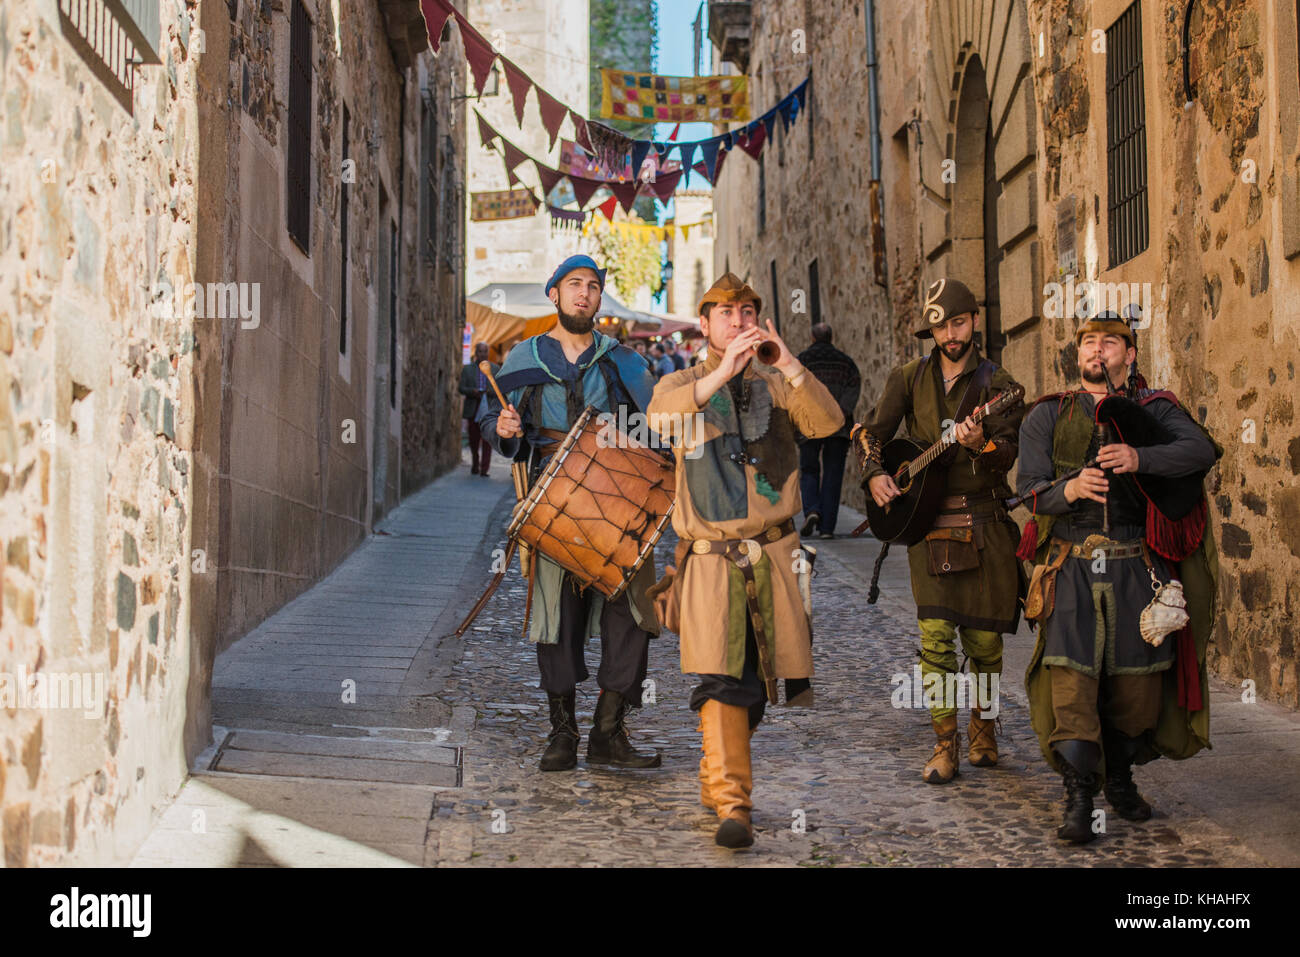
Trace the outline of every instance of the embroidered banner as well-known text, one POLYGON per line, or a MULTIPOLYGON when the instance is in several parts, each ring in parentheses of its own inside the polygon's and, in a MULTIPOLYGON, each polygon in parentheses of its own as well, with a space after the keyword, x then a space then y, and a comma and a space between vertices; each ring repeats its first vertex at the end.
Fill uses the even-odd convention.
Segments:
POLYGON ((536 215, 538 203, 532 192, 527 189, 515 189, 472 193, 471 220, 479 221, 508 220, 536 215))
POLYGON ((600 116, 642 123, 675 122, 720 122, 745 121, 749 119, 747 76, 677 77, 602 68, 602 102, 600 116))

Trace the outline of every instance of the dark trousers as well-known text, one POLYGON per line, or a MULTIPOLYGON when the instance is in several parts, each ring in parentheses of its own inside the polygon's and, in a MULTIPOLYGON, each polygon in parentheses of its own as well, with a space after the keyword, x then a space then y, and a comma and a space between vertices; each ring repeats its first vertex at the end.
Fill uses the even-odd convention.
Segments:
POLYGON ((481 433, 480 425, 473 419, 466 419, 469 446, 472 462, 472 471, 485 473, 489 470, 492 450, 489 442, 481 433), (483 465, 480 469, 480 459, 483 465))
POLYGON ((698 711, 709 698, 724 704, 745 707, 749 712, 749 724, 751 729, 757 727, 765 712, 767 696, 758 672, 758 653, 752 623, 747 622, 745 657, 741 678, 737 679, 729 675, 713 674, 702 674, 700 684, 693 689, 689 703, 690 709, 698 711))
MULTIPOLYGON (((616 601, 605 600, 600 619, 601 644, 602 650, 596 681, 601 689, 618 693, 633 707, 640 707, 642 684, 646 677, 650 633, 637 626, 631 610, 628 596, 625 591, 616 601)), ((557 644, 536 644, 542 689, 549 694, 568 694, 590 676, 585 662, 586 629, 591 600, 599 594, 590 589, 580 592, 574 587, 573 580, 565 575, 560 602, 560 626, 557 644)))
POLYGON ((800 485, 804 515, 815 512, 820 516, 819 526, 822 532, 834 533, 841 496, 842 483, 850 440, 846 437, 829 437, 821 439, 805 439, 800 448, 800 460, 801 474, 800 485))

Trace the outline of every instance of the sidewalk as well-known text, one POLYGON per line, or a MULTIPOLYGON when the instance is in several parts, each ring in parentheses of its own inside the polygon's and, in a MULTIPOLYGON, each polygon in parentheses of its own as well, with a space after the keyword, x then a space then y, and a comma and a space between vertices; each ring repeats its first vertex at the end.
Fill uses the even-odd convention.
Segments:
MULTIPOLYGON (((1053 835, 1060 814, 1061 782, 1045 765, 1029 725, 1021 680, 1033 643, 1027 629, 1006 641, 1000 766, 985 771, 965 765, 953 785, 927 787, 918 773, 933 743, 926 712, 893 709, 891 675, 911 672, 917 642, 904 549, 893 549, 885 565, 880 603, 867 606, 864 596, 877 546, 870 538, 820 541, 814 592, 817 707, 810 709, 771 708, 754 738, 756 847, 739 855, 712 846, 714 819, 698 804, 699 735, 686 703, 692 681, 679 673, 675 637, 667 633, 650 645, 654 700, 629 720, 635 744, 663 751, 664 768, 640 773, 579 768, 573 773, 542 774, 536 767, 548 727, 532 646, 519 637, 526 583, 513 571, 463 641, 448 637, 482 589, 513 498, 503 462, 490 480, 469 476, 467 466, 411 498, 331 576, 220 656, 214 675, 214 747, 196 763, 194 774, 135 859, 136 865, 567 865, 769 866, 1002 864, 1185 866, 1300 863, 1300 837, 1286 790, 1300 769, 1300 716, 1278 706, 1242 703, 1235 689, 1216 686, 1212 697, 1214 750, 1185 762, 1158 761, 1135 772, 1157 816, 1141 826, 1107 814, 1107 833, 1087 848, 1064 847, 1053 835), (356 681, 356 703, 344 703, 344 681, 356 681)), ((579 690, 579 722, 585 737, 597 691, 594 678, 579 690)), ((843 534, 862 519, 845 508, 838 523, 843 534)), ((592 642, 587 657, 594 673, 600 646, 592 642)), ((673 544, 664 540, 657 555, 661 567, 673 544)))

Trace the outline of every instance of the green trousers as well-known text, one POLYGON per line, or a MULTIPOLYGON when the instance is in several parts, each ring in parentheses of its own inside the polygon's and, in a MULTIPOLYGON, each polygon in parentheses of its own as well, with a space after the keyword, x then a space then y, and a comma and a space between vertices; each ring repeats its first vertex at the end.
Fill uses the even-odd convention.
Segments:
MULTIPOLYGON (((956 675, 958 671, 956 648, 959 626, 949 620, 928 618, 918 620, 921 637, 921 669, 923 682, 929 686, 928 674, 936 674, 941 676, 934 681, 945 682, 944 675, 956 675)), ((960 636, 963 653, 970 662, 970 675, 977 680, 980 675, 1002 675, 1003 642, 1001 633, 960 626, 960 636)), ((941 703, 930 707, 932 719, 937 721, 956 714, 955 699, 951 694, 940 694, 941 703)), ((976 688, 971 688, 966 701, 968 707, 977 705, 976 688)), ((986 695, 994 691, 994 686, 986 684, 986 695)))

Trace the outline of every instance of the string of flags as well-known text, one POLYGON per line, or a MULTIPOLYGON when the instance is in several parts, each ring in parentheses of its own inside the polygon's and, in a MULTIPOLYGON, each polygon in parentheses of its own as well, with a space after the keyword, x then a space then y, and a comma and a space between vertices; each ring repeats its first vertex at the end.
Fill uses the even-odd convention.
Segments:
MULTIPOLYGON (((631 170, 639 172, 653 149, 661 169, 668 161, 669 152, 677 149, 680 162, 688 187, 691 172, 697 172, 715 186, 724 158, 737 146, 756 159, 773 135, 778 118, 786 132, 806 106, 809 79, 804 80, 772 108, 743 127, 712 137, 688 142, 633 140, 605 125, 588 120, 555 98, 491 45, 448 0, 420 0, 431 47, 437 53, 445 24, 454 17, 461 33, 476 93, 481 95, 495 63, 499 60, 512 98, 517 123, 522 127, 528 91, 535 91, 542 122, 553 150, 566 117, 573 122, 576 143, 593 156, 605 170, 622 170, 629 156, 631 170)), ((607 186, 628 209, 636 195, 635 183, 574 176, 548 167, 542 183, 568 175, 581 208, 599 186, 607 186), (578 184, 580 178, 597 185, 578 184)), ((638 92, 646 82, 651 92, 669 94, 668 81, 689 79, 616 71, 620 76, 632 78, 638 92), (662 91, 656 89, 660 80, 664 80, 662 91)), ((530 158, 502 138, 510 171, 530 158)), ((715 104, 708 102, 709 89, 705 86, 705 102, 692 104, 720 112, 715 122, 725 122, 720 83, 715 104)), ((662 199, 677 187, 674 179, 671 189, 652 190, 662 199)), ((726 109, 739 109, 733 88, 726 109)), ((480 135, 487 125, 480 114, 480 135)), ((666 177, 655 177, 656 186, 666 177)), ((735 114, 730 119, 739 120, 744 117, 735 114)), ((541 175, 542 165, 535 162, 541 175)))
POLYGON ((602 99, 600 116, 639 123, 678 122, 738 122, 750 119, 748 97, 748 78, 744 76, 724 76, 684 77, 601 68, 602 99))

